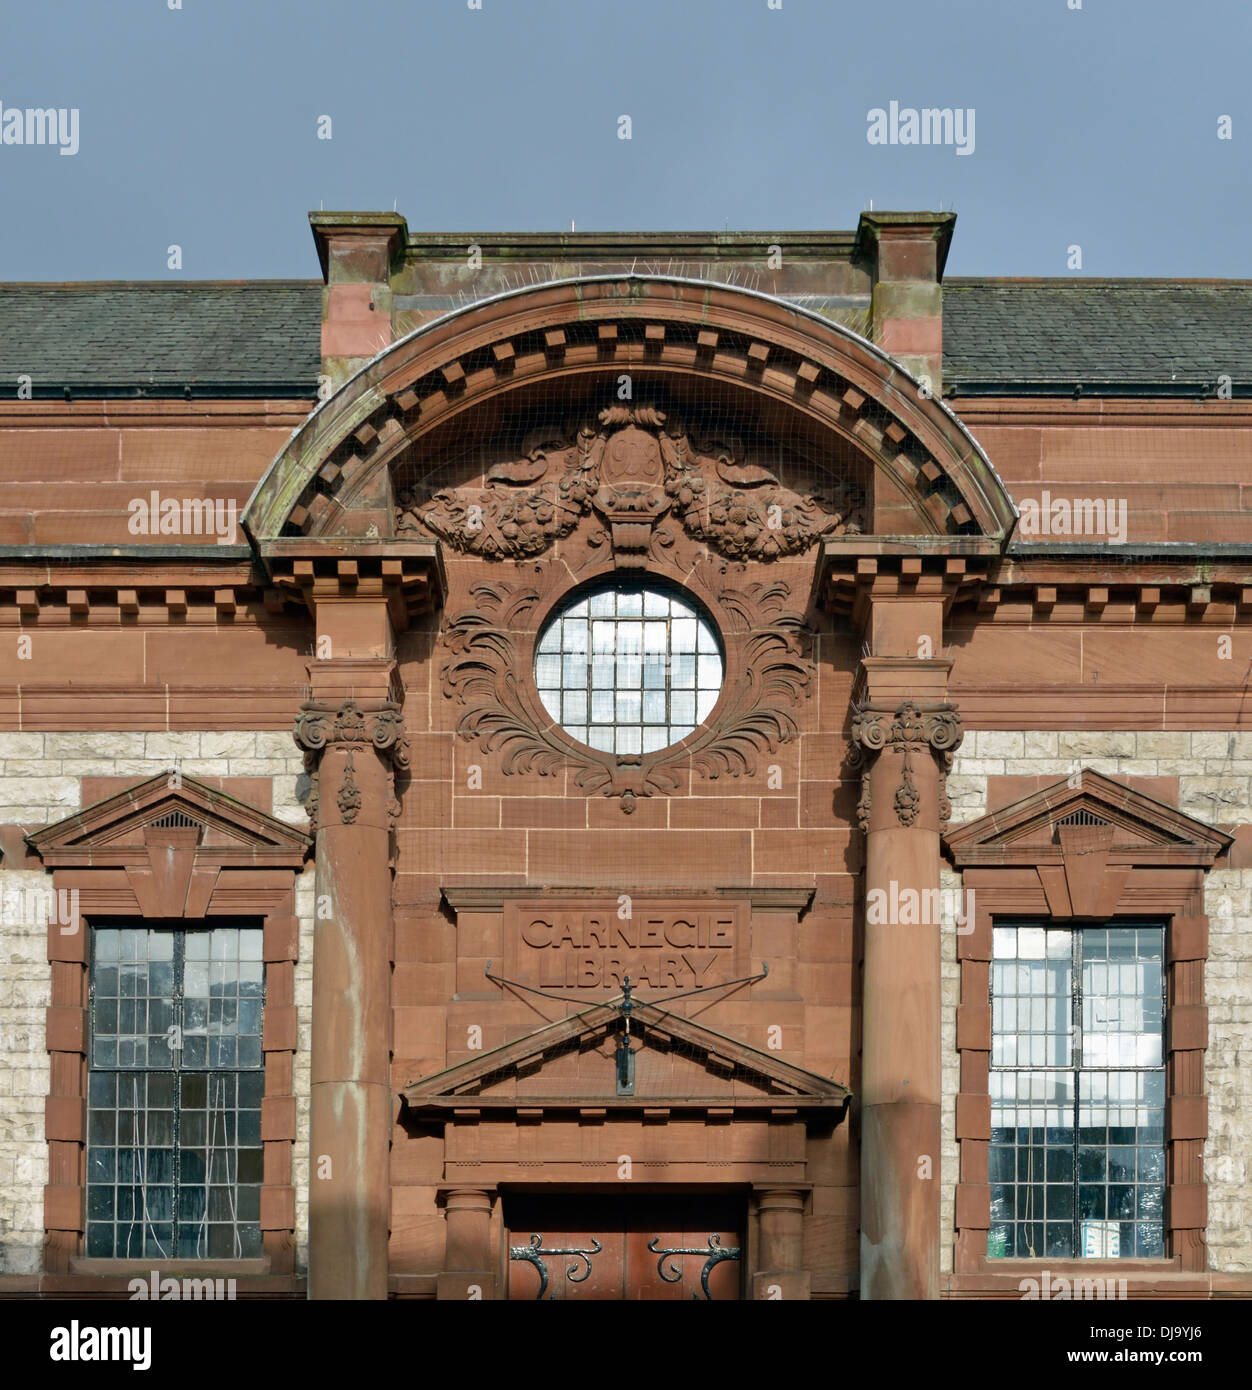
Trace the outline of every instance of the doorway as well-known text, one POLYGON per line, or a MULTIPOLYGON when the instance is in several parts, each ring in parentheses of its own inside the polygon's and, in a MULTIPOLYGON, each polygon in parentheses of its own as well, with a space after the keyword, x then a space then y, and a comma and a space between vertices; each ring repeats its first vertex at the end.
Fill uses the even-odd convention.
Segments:
POLYGON ((645 1300, 730 1301, 741 1299, 745 1266, 745 1201, 731 1197, 628 1195, 514 1195, 503 1199, 508 1251, 508 1296, 510 1300, 581 1301, 645 1300))

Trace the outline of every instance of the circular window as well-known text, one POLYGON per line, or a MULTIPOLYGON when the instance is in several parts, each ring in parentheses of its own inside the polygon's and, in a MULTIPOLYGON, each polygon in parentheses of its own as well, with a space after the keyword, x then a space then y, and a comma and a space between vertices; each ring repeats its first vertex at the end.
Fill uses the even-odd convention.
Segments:
POLYGON ((720 693, 724 670, 720 644, 710 621, 695 605, 660 588, 630 584, 581 595, 556 613, 544 630, 536 647, 535 678, 544 709, 569 735, 595 749, 620 754, 648 753, 670 746, 688 736, 709 715, 720 693))

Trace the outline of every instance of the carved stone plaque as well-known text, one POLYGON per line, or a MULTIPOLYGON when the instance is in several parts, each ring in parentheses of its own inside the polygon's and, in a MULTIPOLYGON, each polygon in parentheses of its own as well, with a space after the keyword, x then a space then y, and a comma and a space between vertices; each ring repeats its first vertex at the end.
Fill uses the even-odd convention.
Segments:
POLYGON ((590 997, 619 992, 626 975, 644 1000, 742 978, 747 973, 748 923, 746 903, 708 898, 687 900, 551 899, 505 902, 504 909, 506 976, 528 985, 560 993, 585 992, 590 997))

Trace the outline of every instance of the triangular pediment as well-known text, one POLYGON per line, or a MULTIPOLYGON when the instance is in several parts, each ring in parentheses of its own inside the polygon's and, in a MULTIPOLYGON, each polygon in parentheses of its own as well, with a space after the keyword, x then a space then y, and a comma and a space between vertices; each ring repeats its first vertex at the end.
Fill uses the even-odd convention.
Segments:
POLYGON ((616 1055, 625 1022, 620 1009, 610 1001, 548 1025, 481 1056, 409 1083, 402 1092, 414 1116, 432 1117, 467 1110, 506 1112, 582 1109, 676 1111, 750 1109, 793 1114, 842 1110, 851 1094, 842 1084, 792 1065, 697 1023, 652 1005, 634 1005, 630 1017, 630 1043, 634 1054, 632 1094, 619 1094, 616 1055))
POLYGON ((219 790, 187 776, 171 787, 170 774, 163 772, 27 836, 27 842, 48 867, 126 867, 143 860, 152 844, 171 845, 224 866, 300 867, 312 842, 307 834, 219 790))
POLYGON ((1069 854, 1096 851, 1116 865, 1209 866, 1232 842, 1232 837, 1129 785, 1087 769, 1074 778, 1063 779, 969 823, 948 830, 943 842, 956 867, 1060 863, 1069 854))

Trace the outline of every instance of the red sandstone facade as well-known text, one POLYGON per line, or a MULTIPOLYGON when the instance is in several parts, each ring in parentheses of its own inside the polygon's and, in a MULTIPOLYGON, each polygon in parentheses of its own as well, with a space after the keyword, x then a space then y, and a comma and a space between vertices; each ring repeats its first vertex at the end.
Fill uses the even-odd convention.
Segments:
POLYGON ((1237 1084, 1211 1060, 1247 1021, 1237 900, 1216 973, 1209 965, 1215 883, 1238 894, 1252 823, 1237 767, 1209 767, 1194 747, 1164 770, 1133 739, 1245 730, 1251 534, 1239 469, 1252 439, 1247 400, 1051 393, 945 395, 943 277, 951 215, 865 214, 856 233, 720 239, 412 237, 398 216, 314 214, 323 273, 322 399, 41 396, 0 404, 0 729, 13 734, 293 734, 302 817, 275 814, 276 766, 95 771, 64 756, 70 812, 0 826, 1 872, 77 894, 77 930, 47 927, 44 1235, 35 1268, 0 1275, 0 1292, 117 1294, 148 1268, 85 1254, 90 932, 106 922, 253 921, 265 929, 262 1258, 221 1264, 244 1294, 355 1298, 580 1297, 866 1298, 1011 1297, 1039 1271, 1127 1277, 1133 1296, 1239 1296, 1252 1292, 1250 1252, 1227 1234, 1248 1199, 1247 1172, 1222 1177, 1220 1250, 1209 1192, 1214 1151, 1238 1157, 1249 1131, 1237 1084), (1018 918, 1077 925, 1151 918, 1166 929, 1164 1251, 1158 1259, 1006 1260, 989 1256, 993 925, 1018 918), (725 672, 717 704, 687 739, 641 755, 596 751, 554 724, 534 684, 536 643, 569 598, 644 579, 690 597, 717 630, 725 672), (1127 499, 1127 541, 1022 535, 1020 512, 1045 492, 1127 499), (134 500, 152 494, 236 504, 242 528, 226 542, 133 529, 134 500), (976 893, 968 924, 870 920, 871 893, 927 899, 941 889, 976 893), (632 1084, 619 1083, 624 976, 634 987, 632 1084), (983 734, 1017 736, 1006 754, 961 762, 983 734), (1229 779, 1204 816, 1188 777, 1229 779), (1219 1095, 1224 1136, 1211 1144, 1209 1096, 1219 1095))

